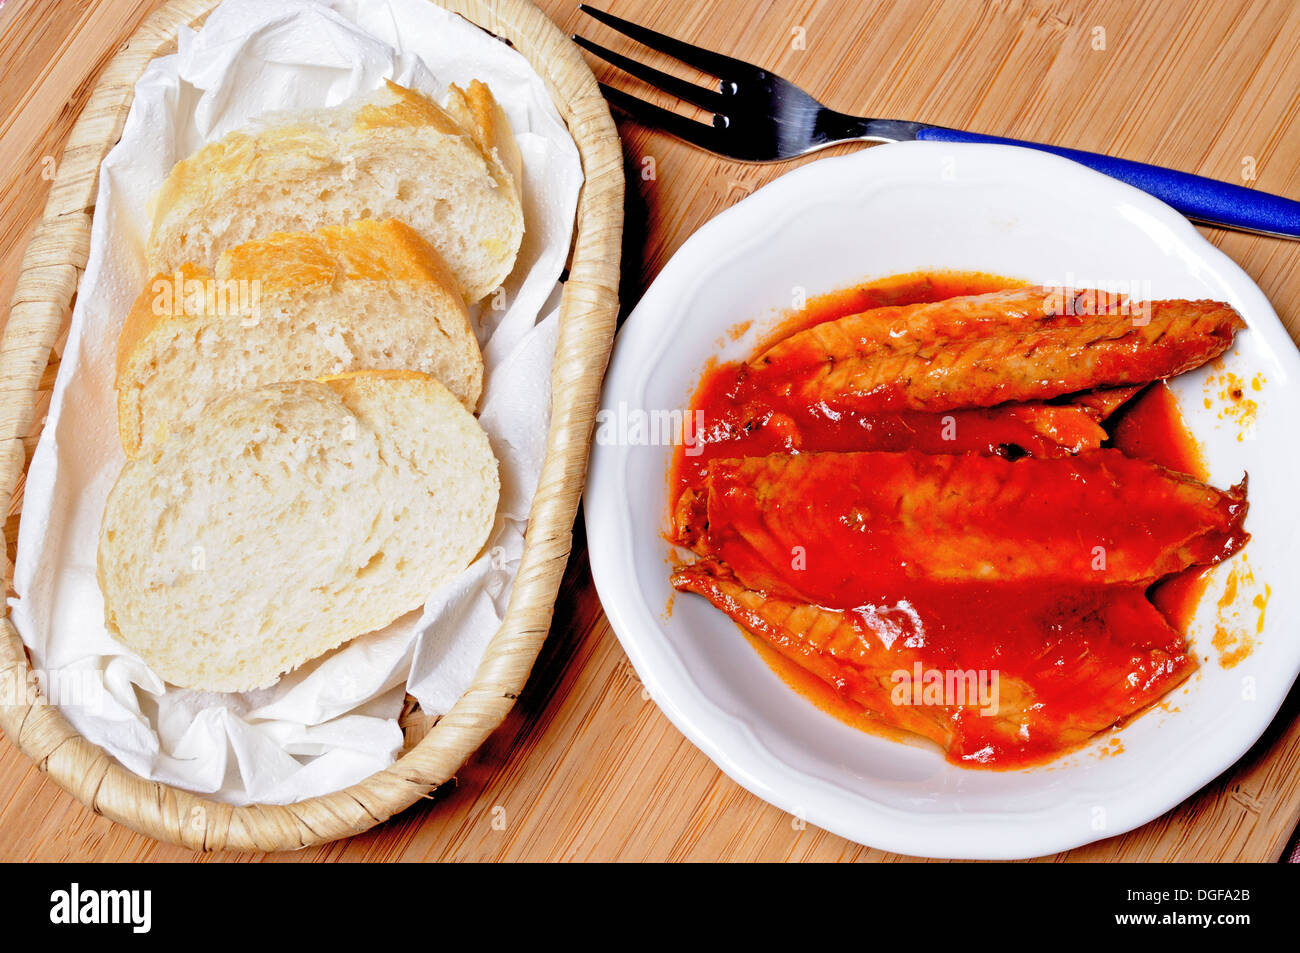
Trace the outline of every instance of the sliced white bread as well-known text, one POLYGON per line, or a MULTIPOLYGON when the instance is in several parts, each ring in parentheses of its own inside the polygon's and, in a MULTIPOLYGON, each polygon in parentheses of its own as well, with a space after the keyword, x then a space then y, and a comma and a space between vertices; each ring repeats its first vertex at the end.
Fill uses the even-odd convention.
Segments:
POLYGON ((411 369, 435 376, 472 412, 477 405, 482 386, 483 360, 456 283, 433 248, 405 224, 367 220, 305 233, 283 233, 237 246, 222 254, 214 272, 188 264, 171 275, 157 274, 138 297, 120 333, 117 364, 118 423, 122 446, 129 457, 165 439, 169 431, 197 418, 211 398, 230 391, 280 381, 308 379, 371 368, 411 369))
POLYGON ((333 379, 272 384, 221 397, 198 420, 125 466, 107 500, 97 556, 108 628, 167 681, 177 686, 215 691, 244 691, 271 685, 283 674, 422 605, 437 585, 467 567, 481 550, 493 525, 499 490, 497 465, 485 434, 473 416, 436 380, 415 372, 362 372, 333 379))
POLYGON ((469 131, 482 151, 497 158, 509 174, 517 192, 522 196, 523 183, 522 157, 506 115, 485 84, 475 79, 465 89, 450 83, 445 108, 461 127, 469 131))
POLYGON ((519 177, 508 166, 519 158, 507 121, 485 86, 470 84, 474 92, 454 90, 450 98, 471 128, 462 127, 450 114, 420 93, 389 83, 377 90, 325 110, 265 116, 249 129, 234 131, 176 164, 154 200, 152 228, 147 248, 150 273, 171 273, 188 262, 211 269, 225 249, 278 232, 308 231, 365 218, 402 220, 436 248, 457 278, 462 294, 471 304, 495 290, 512 269, 524 229, 519 177))

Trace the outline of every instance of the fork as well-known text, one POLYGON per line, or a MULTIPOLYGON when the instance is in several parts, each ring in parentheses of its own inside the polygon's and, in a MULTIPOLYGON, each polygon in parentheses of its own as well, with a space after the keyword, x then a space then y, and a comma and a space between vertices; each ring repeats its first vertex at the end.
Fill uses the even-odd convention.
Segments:
POLYGON ((689 143, 729 158, 756 163, 789 159, 843 142, 895 142, 912 140, 1009 145, 1035 149, 1067 158, 1145 191, 1196 222, 1282 237, 1300 238, 1300 202, 1181 171, 1085 151, 970 132, 916 122, 858 117, 829 109, 794 84, 766 70, 733 57, 700 48, 583 4, 578 9, 625 36, 718 78, 717 90, 676 77, 573 34, 574 42, 614 66, 656 88, 713 114, 712 126, 661 107, 603 83, 599 85, 608 101, 644 125, 656 126, 689 143))

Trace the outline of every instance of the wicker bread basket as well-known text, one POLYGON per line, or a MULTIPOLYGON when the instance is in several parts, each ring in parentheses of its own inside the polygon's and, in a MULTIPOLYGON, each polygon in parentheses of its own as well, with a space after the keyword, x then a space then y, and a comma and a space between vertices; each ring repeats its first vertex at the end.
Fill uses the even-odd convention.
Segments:
MULTIPOLYGON (((580 152, 585 181, 578 203, 574 248, 563 295, 559 335, 552 376, 553 404, 547 451, 530 517, 525 547, 504 622, 491 641, 470 688, 442 718, 404 718, 409 743, 395 764, 348 788, 289 805, 230 806, 136 776, 79 733, 35 690, 1 693, 0 728, 45 772, 90 808, 141 833, 193 848, 273 851, 297 848, 362 832, 402 810, 449 779, 504 718, 525 681, 545 637, 569 549, 600 386, 615 328, 624 189, 621 148, 607 107, 577 48, 528 0, 440 0, 443 6, 511 43, 541 75, 580 152)), ((67 328, 70 306, 88 256, 99 164, 120 136, 137 81, 152 58, 175 52, 177 26, 199 27, 218 0, 173 0, 155 11, 111 61, 72 130, 40 222, 25 253, 0 351, 0 493, 9 501, 25 470, 37 405, 53 382, 48 370, 52 347, 67 328)), ((31 686, 33 675, 25 648, 6 611, 0 636, 0 686, 31 686)))

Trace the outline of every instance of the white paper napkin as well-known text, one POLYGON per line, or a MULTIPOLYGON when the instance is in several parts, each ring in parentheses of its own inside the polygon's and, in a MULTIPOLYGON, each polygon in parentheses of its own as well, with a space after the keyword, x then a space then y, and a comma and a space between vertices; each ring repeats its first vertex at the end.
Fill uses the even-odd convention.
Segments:
POLYGON ((582 173, 577 151, 540 78, 520 55, 472 25, 425 0, 309 2, 305 0, 224 0, 198 32, 181 30, 176 54, 155 60, 140 80, 121 140, 103 163, 89 255, 43 434, 30 466, 17 551, 12 615, 47 692, 77 730, 141 775, 234 803, 286 803, 342 788, 392 763, 402 743, 397 719, 406 690, 429 712, 446 712, 469 685, 489 640, 500 624, 523 547, 523 532, 543 460, 550 408, 550 375, 558 326, 558 282, 570 245, 582 173), (140 659, 108 634, 94 567, 103 503, 124 461, 117 439, 113 375, 117 336, 128 308, 144 282, 148 202, 175 162, 266 111, 330 106, 380 85, 386 77, 442 100, 448 82, 486 81, 510 118, 523 159, 526 232, 518 262, 494 308, 491 299, 474 317, 486 364, 480 416, 501 466, 502 495, 496 524, 480 559, 431 595, 425 607, 290 674, 270 689, 240 694, 203 693, 167 687, 140 659))

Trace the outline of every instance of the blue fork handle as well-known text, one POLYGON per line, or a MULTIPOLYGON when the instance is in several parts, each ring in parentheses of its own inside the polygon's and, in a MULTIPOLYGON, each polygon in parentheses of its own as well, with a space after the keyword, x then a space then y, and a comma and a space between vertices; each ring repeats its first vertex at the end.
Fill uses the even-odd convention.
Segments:
POLYGON ((925 125, 916 132, 917 140, 1014 145, 1051 153, 1074 161, 1136 187, 1161 200, 1189 218, 1206 223, 1300 239, 1300 203, 1283 197, 1179 171, 1090 152, 925 125))

